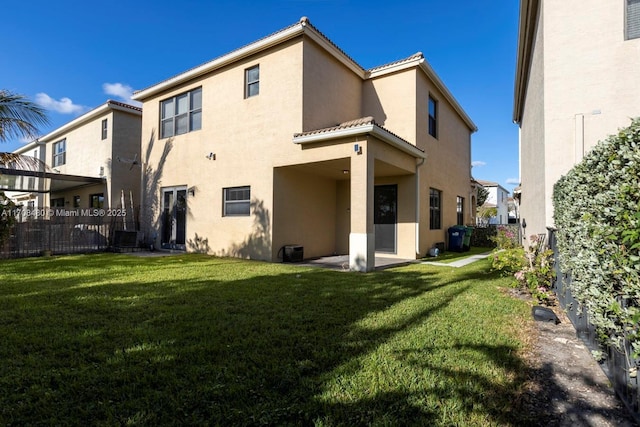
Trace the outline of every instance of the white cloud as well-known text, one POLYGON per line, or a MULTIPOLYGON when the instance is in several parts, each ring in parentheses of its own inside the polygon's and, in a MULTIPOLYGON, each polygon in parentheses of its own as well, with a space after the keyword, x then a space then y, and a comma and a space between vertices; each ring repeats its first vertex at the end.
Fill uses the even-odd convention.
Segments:
POLYGON ((506 181, 507 184, 514 185, 519 185, 520 183, 520 179, 518 178, 508 178, 506 181))
POLYGON ((37 93, 35 97, 35 102, 39 104, 46 109, 63 114, 79 114, 89 109, 86 107, 81 105, 75 104, 73 102, 70 98, 64 97, 59 100, 55 100, 45 93, 37 93))
POLYGON ((471 164, 472 167, 481 167, 486 165, 486 162, 482 161, 473 161, 471 164))
POLYGON ((114 96, 127 103, 138 106, 142 105, 140 102, 132 100, 133 90, 131 86, 125 84, 119 83, 103 83, 103 90, 105 94, 114 96))

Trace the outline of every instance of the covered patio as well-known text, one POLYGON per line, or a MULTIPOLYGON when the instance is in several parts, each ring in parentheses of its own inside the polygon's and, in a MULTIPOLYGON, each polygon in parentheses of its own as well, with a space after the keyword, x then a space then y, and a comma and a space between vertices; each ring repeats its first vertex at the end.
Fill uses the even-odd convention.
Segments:
POLYGON ((293 242, 305 247, 305 259, 324 259, 328 256, 346 256, 346 263, 339 257, 328 264, 348 265, 348 270, 371 271, 379 266, 375 259, 411 260, 416 258, 417 251, 419 207, 418 168, 424 163, 425 153, 415 146, 376 124, 370 116, 329 128, 294 135, 293 142, 302 149, 296 163, 274 168, 274 208, 273 251, 293 242))

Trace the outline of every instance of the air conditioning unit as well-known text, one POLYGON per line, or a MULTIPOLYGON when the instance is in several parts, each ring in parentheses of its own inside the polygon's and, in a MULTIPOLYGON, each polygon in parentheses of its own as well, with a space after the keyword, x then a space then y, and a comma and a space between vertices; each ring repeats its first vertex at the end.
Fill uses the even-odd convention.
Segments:
POLYGON ((303 261, 304 255, 304 251, 303 246, 297 245, 285 245, 283 248, 283 262, 299 262, 303 261))

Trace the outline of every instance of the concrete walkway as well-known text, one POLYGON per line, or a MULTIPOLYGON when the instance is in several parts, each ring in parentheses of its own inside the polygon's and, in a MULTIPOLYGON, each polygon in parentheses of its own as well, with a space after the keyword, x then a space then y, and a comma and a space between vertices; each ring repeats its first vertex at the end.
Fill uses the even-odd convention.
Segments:
POLYGON ((442 262, 432 262, 430 261, 422 262, 422 264, 431 265, 444 266, 453 267, 457 268, 465 266, 479 260, 487 258, 491 252, 486 252, 488 253, 478 254, 456 260, 448 263, 442 262))

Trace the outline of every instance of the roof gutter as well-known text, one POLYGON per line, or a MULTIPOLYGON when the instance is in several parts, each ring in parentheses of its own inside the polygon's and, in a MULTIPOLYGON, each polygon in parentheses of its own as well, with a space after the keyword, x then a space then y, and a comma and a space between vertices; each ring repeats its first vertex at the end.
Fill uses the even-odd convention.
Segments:
POLYGON ((526 92, 532 59, 533 47, 540 8, 540 0, 521 0, 519 16, 519 25, 517 55, 514 89, 513 122, 517 124, 521 123, 524 108, 524 104, 526 92))

